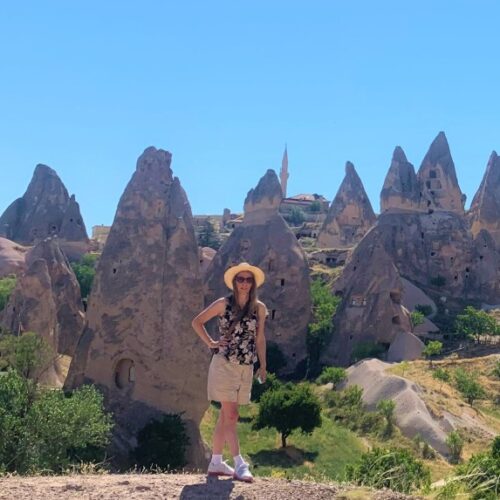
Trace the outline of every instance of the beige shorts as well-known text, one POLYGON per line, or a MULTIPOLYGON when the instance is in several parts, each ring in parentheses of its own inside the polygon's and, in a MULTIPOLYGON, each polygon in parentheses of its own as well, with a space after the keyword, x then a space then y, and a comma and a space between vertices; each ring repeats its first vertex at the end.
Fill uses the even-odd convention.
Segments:
POLYGON ((253 377, 253 365, 248 365, 231 363, 223 355, 214 355, 209 368, 207 389, 208 395, 208 400, 222 402, 236 402, 241 405, 249 404, 253 377))

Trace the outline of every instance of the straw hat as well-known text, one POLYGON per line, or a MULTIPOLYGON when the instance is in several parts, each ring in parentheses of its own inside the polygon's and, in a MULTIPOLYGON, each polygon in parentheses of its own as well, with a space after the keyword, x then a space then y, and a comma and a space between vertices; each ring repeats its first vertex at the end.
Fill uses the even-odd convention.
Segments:
POLYGON ((233 280, 235 276, 241 272, 247 271, 252 273, 254 277, 255 283, 257 288, 263 284, 265 280, 265 274, 259 267, 250 265, 249 263, 244 262, 237 265, 233 266, 226 270, 224 274, 224 282, 228 288, 233 289, 233 280))

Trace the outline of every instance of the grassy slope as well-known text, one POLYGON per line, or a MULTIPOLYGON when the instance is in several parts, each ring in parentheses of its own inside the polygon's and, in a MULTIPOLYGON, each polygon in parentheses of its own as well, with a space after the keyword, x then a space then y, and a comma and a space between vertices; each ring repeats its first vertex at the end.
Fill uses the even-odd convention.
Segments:
MULTIPOLYGON (((287 440, 289 444, 286 449, 282 449, 279 435, 274 429, 252 430, 251 417, 257 413, 257 404, 252 404, 247 407, 241 407, 241 419, 239 424, 239 431, 242 453, 253 464, 255 475, 278 477, 324 479, 341 479, 346 464, 354 462, 361 452, 366 449, 364 442, 352 432, 335 424, 323 415, 322 427, 317 429, 310 435, 304 435, 299 432, 294 432, 287 440)), ((202 436, 206 442, 210 442, 211 437, 218 413, 217 409, 211 406, 204 417, 201 427, 202 436)))

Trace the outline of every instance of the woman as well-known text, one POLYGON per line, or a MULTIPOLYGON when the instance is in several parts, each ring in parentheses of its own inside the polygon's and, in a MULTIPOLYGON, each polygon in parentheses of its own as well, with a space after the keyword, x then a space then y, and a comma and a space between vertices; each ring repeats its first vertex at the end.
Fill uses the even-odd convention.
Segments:
POLYGON ((258 359, 260 364, 258 376, 261 383, 266 381, 266 343, 264 333, 264 324, 267 310, 264 304, 257 299, 257 288, 263 284, 265 276, 261 269, 244 262, 228 269, 224 275, 225 284, 234 292, 227 297, 219 298, 192 320, 193 328, 206 345, 215 352, 210 365, 208 377, 208 400, 221 402, 221 408, 213 437, 212 457, 208 470, 209 475, 227 475, 243 481, 252 482, 253 478, 248 465, 241 456, 236 426, 239 417, 238 405, 249 404, 253 375, 253 365, 258 359), (212 339, 205 328, 205 323, 215 316, 219 316, 219 327, 220 337, 218 341, 212 339), (225 442, 227 443, 234 460, 234 469, 221 459, 225 442))

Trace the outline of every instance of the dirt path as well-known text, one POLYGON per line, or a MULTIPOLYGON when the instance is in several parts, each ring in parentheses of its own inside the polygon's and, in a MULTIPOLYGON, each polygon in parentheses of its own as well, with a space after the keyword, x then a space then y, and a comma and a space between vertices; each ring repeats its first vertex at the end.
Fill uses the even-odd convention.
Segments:
POLYGON ((151 499, 243 500, 306 500, 353 499, 394 500, 416 498, 385 491, 373 492, 357 489, 347 489, 335 484, 325 484, 292 480, 285 480, 266 478, 257 478, 253 484, 237 482, 230 479, 214 479, 198 474, 159 474, 155 475, 141 474, 113 475, 86 475, 0 478, 0 500, 29 500, 75 499, 98 500, 124 498, 128 500, 151 499))

